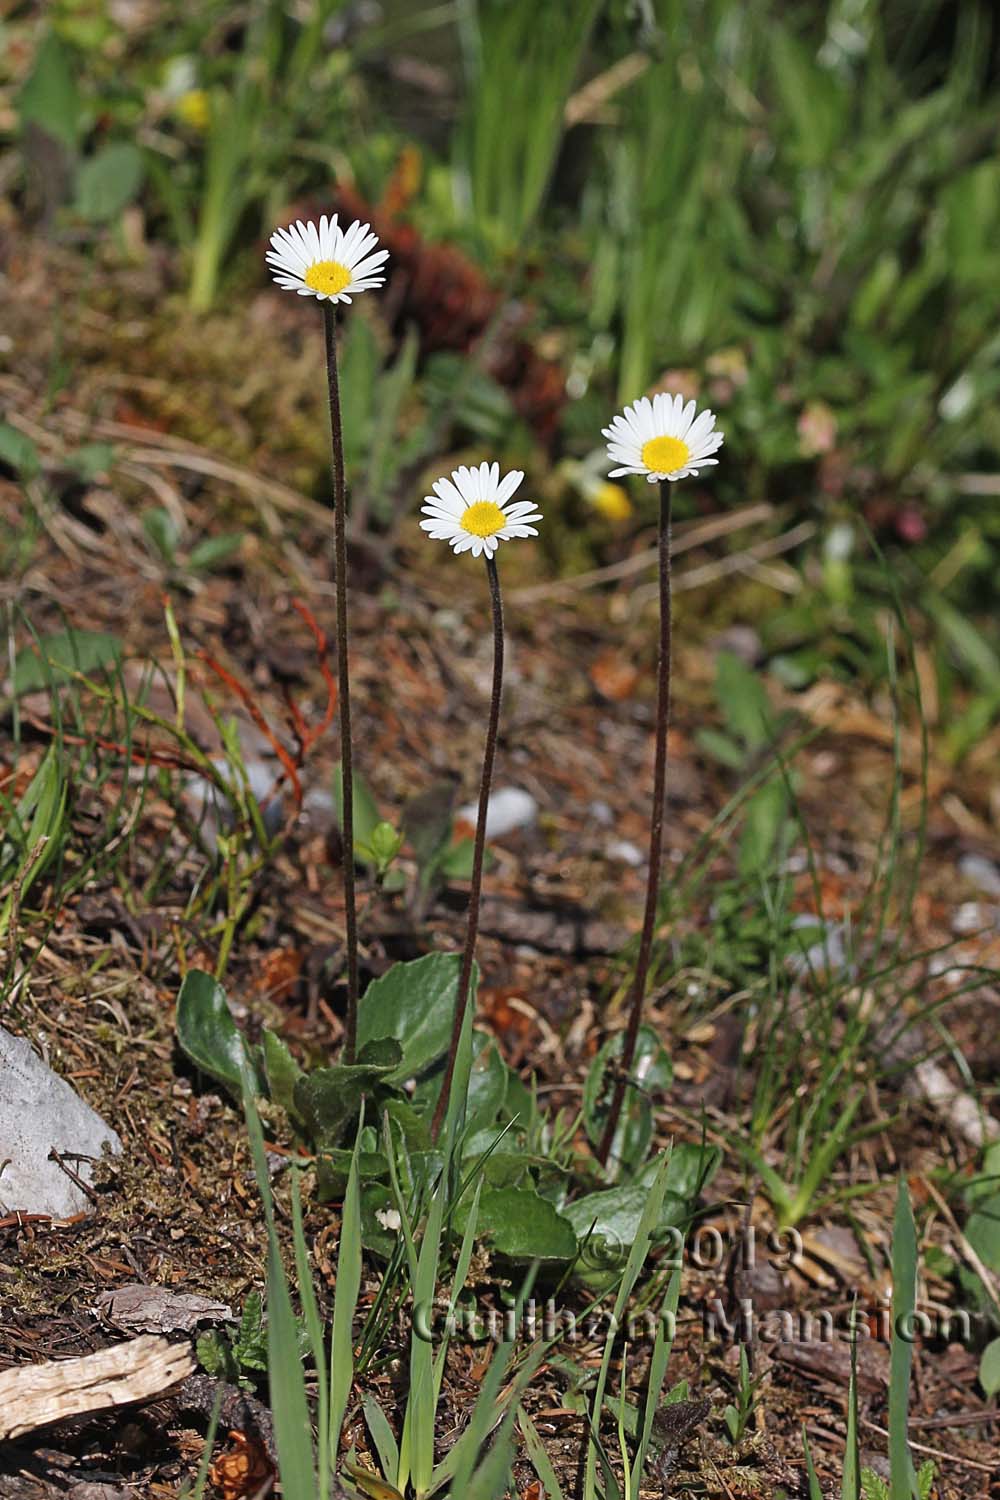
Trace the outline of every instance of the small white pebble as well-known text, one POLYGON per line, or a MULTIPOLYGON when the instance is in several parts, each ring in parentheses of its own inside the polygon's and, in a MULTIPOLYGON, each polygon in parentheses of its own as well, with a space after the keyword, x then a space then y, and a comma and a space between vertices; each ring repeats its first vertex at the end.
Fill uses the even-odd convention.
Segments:
MULTIPOLYGON (((488 838, 500 838, 520 828, 529 826, 535 822, 538 812, 538 804, 530 794, 518 788, 501 788, 491 794, 487 807, 486 834, 488 838)), ((459 809, 457 815, 458 819, 475 826, 478 813, 477 804, 471 803, 459 809)))
POLYGON ((608 859, 622 862, 634 868, 641 866, 644 859, 642 851, 634 844, 625 840, 611 840, 607 846, 606 851, 608 859))

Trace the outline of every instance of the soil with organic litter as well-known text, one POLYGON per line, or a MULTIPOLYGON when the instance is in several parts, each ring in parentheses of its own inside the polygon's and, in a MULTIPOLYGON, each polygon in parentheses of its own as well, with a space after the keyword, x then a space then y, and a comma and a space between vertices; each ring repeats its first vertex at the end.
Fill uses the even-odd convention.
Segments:
MULTIPOLYGON (((0 523, 16 643, 69 625, 118 637, 131 684, 153 660, 168 717, 177 680, 163 603, 170 596, 188 661, 188 727, 205 750, 218 752, 205 695, 241 725, 248 754, 279 776, 269 740, 249 718, 246 700, 287 740, 289 698, 307 727, 322 721, 328 691, 314 637, 292 600, 301 599, 328 636, 333 628, 320 340, 302 340, 301 310, 269 292, 197 326, 179 308, 162 264, 123 273, 22 241, 8 252, 28 284, 0 289, 0 320, 11 340, 0 375, 4 417, 34 441, 44 464, 26 499, 12 475, 0 480, 0 523), (218 572, 192 579, 169 575, 150 548, 140 515, 153 504, 177 515, 187 541, 240 531, 243 542, 218 572), (110 468, 83 479, 70 460, 81 442, 112 444, 110 468), (53 395, 54 329, 72 379, 53 395), (245 690, 237 694, 197 652, 212 656, 245 690)), ((17 968, 4 1015, 121 1135, 124 1155, 99 1166, 88 1212, 68 1224, 0 1217, 0 1369, 83 1354, 128 1336, 103 1295, 133 1284, 217 1300, 238 1311, 263 1284, 265 1242, 241 1114, 190 1067, 173 1040, 173 1002, 185 971, 215 964, 222 912, 190 905, 211 855, 179 820, 167 785, 181 770, 153 771, 144 792, 111 734, 99 753, 106 779, 79 783, 70 804, 71 851, 86 850, 123 787, 137 819, 69 900, 53 906, 47 873, 23 902, 17 968)), ((510 548, 501 558, 508 605, 509 659, 497 783, 529 793, 537 816, 493 843, 480 950, 479 1022, 552 1107, 578 1107, 588 1062, 621 1015, 628 946, 641 910, 652 751, 653 607, 644 573, 604 591, 554 584, 542 549, 510 548)), ((396 821, 406 798, 434 788, 460 806, 475 797, 492 652, 481 571, 420 537, 411 516, 392 538, 358 542, 353 553, 352 652, 356 758, 385 816, 396 821)), ((887 1290, 895 1175, 906 1172, 918 1211, 927 1302, 946 1310, 957 1297, 938 1250, 961 1264, 964 1248, 941 1195, 940 1170, 972 1174, 981 1157, 945 1107, 907 1090, 914 1068, 902 1064, 870 1088, 866 1118, 878 1124, 837 1168, 832 1199, 802 1223, 805 1256, 776 1283, 749 1286, 754 1304, 844 1315, 855 1297, 877 1317, 887 1290)), ((250 1035, 270 1024, 312 1065, 332 1057, 341 1035, 343 930, 341 854, 331 798, 337 719, 304 761, 302 814, 282 789, 288 836, 257 876, 225 973, 227 989, 250 1035)), ((897 753, 885 705, 827 684, 777 701, 817 735, 795 758, 798 803, 812 840, 827 919, 861 909, 876 863, 898 753, 903 837, 912 849, 925 804, 918 731, 907 723, 897 753)), ((676 1083, 655 1106, 660 1141, 708 1138, 726 1148, 701 1224, 735 1245, 751 1224, 766 1241, 774 1218, 730 1147, 748 1082, 739 1065, 740 998, 681 962, 651 997, 649 1016, 673 1055, 676 1083)), ((203 1375, 177 1395, 29 1435, 0 1457, 0 1496, 171 1496, 198 1471, 214 1388, 203 1375)), ((804 1493, 802 1426, 825 1485, 839 1485, 845 1430, 846 1346, 813 1339, 755 1346, 760 1444, 740 1466, 685 1442, 675 1472, 699 1475, 705 1493, 804 1493)), ((1000 745, 994 733, 957 772, 931 747, 925 857, 905 948, 922 955, 959 936, 950 961, 997 968, 1000 937, 975 935, 996 908, 960 869, 963 855, 990 856, 999 813, 988 782, 1000 745)), ((667 843, 671 869, 702 840, 735 785, 698 747, 697 730, 714 721, 714 661, 725 631, 756 617, 760 584, 684 591, 684 570, 711 567, 719 547, 695 544, 681 561, 667 843)), ((916 1344, 911 1430, 916 1458, 936 1455, 941 1496, 996 1493, 996 1412, 977 1385, 978 1347, 937 1332, 916 1344)), ((736 1378, 736 1341, 705 1336, 705 1307, 734 1316, 734 1265, 702 1252, 685 1270, 680 1328, 668 1375, 711 1401, 707 1427, 718 1439, 736 1378)), ((465 888, 451 884, 416 923, 404 900, 365 884, 360 898, 365 980, 397 960, 462 943, 465 888)), ((540 1369, 527 1402, 568 1495, 576 1492, 584 1427, 579 1386, 601 1358, 602 1335, 568 1344, 540 1369)), ((984 972, 973 1002, 944 1008, 951 1049, 939 1058, 954 1087, 975 1088, 994 1121, 1000 1055, 995 974, 984 972)), ((251 1492, 239 1455, 249 1442, 268 1449, 266 1381, 243 1403, 230 1391, 212 1475, 229 1500, 251 1492)), ((0 730, 0 776, 7 797, 25 787, 55 732, 52 701, 44 692, 27 696, 17 742, 9 709, 0 730)), ((442 1450, 463 1426, 485 1369, 483 1346, 454 1341, 438 1417, 442 1450)), ((860 1384, 862 1452, 877 1467, 886 1448, 887 1346, 874 1337, 860 1384)), ((332 1289, 338 1234, 337 1207, 313 1205, 307 1215, 319 1285, 332 1289)), ((683 960, 685 937, 712 932, 712 889, 660 931, 661 957, 683 960)), ((363 1383, 397 1423, 403 1343, 363 1383)), ((268 1122, 279 1210, 288 1202, 281 1157, 295 1148, 277 1114, 268 1122)), ((915 958, 922 999, 945 998, 949 979, 915 958)), ((485 1255, 473 1267, 483 1301, 497 1300, 498 1280, 485 1255)), ((814 911, 814 879, 793 870, 796 910, 814 911)), ((712 882, 732 874, 735 851, 719 844, 712 882)), ((533 1470, 518 1460, 519 1495, 537 1500, 533 1470)), ((640 1387, 647 1353, 630 1349, 627 1378, 640 1387)), ((351 1407, 347 1437, 365 1449, 360 1406, 351 1407)), ((369 1265, 361 1308, 378 1286, 369 1265)))

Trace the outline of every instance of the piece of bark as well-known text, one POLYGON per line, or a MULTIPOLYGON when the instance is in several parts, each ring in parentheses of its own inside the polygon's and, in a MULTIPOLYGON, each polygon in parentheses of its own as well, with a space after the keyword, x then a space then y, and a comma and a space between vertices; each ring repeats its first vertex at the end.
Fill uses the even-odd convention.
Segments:
POLYGON ((17 1438, 38 1428, 69 1417, 95 1412, 158 1396, 191 1373, 194 1368, 193 1352, 188 1344, 172 1344, 162 1337, 148 1335, 77 1358, 13 1368, 0 1374, 0 1441, 17 1438))
POLYGON ((162 1333, 191 1332, 202 1322, 221 1323, 234 1321, 231 1307, 225 1303, 193 1294, 171 1292, 165 1288, 135 1283, 106 1291, 98 1297, 95 1306, 100 1315, 109 1323, 125 1332, 162 1333))
POLYGON ((218 1424, 220 1429, 233 1429, 249 1433, 260 1439, 273 1463, 277 1461, 277 1451, 274 1436, 272 1415, 269 1408, 249 1393, 216 1377, 201 1373, 189 1375, 173 1397, 177 1410, 184 1415, 196 1414, 206 1419, 210 1417, 219 1399, 218 1424))
MULTIPOLYGON (((794 1368, 807 1375, 845 1387, 849 1384, 851 1369, 851 1353, 849 1345, 819 1342, 777 1343, 769 1352, 773 1361, 794 1368)), ((866 1342, 857 1342, 857 1381, 859 1390, 869 1394, 880 1394, 888 1387, 889 1371, 889 1351, 885 1345, 866 1342)))

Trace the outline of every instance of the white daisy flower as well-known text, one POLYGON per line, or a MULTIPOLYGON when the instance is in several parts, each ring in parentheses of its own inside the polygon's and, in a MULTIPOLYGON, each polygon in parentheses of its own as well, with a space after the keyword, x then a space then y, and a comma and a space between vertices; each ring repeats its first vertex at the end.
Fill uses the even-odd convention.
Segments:
POLYGON ((477 468, 459 467, 449 478, 441 478, 432 485, 434 496, 426 496, 421 513, 429 518, 419 524, 432 538, 449 541, 457 554, 471 550, 475 558, 485 553, 488 559, 494 556, 500 541, 538 535, 533 523, 543 519, 532 501, 509 502, 524 478, 523 471, 510 471, 501 481, 499 464, 482 462, 477 468))
POLYGON ((278 284, 303 296, 316 296, 320 301, 351 303, 352 295, 384 285, 384 265, 389 251, 373 249, 379 241, 368 225, 356 221, 345 231, 339 227, 336 214, 330 218, 323 214, 319 223, 299 221, 287 228, 279 228, 272 234, 266 259, 278 284))
POLYGON ((711 456, 723 445, 723 433, 715 429, 715 415, 707 409, 696 416, 696 403, 692 400, 685 405, 682 396, 659 393, 652 398, 642 397, 615 418, 603 434, 608 439, 607 450, 609 461, 621 465, 610 472, 611 479, 630 474, 645 474, 650 484, 665 480, 673 481, 698 473, 701 468, 716 465, 718 461, 711 456))

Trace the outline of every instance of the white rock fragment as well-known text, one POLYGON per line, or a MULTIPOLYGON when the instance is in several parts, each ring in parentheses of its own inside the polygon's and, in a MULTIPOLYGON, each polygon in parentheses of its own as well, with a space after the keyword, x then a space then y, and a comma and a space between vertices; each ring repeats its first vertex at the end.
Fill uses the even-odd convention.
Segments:
MULTIPOLYGON (((530 826, 537 820, 538 804, 532 795, 518 788, 501 788, 491 794, 487 807, 486 836, 490 838, 501 838, 521 828, 530 826)), ((458 810, 457 816, 459 820, 475 826, 478 812, 477 804, 471 803, 458 810)))
POLYGON ((86 1184, 93 1176, 91 1164, 82 1157, 100 1159, 105 1143, 113 1154, 121 1154, 123 1144, 115 1131, 38 1057, 28 1042, 0 1028, 0 1205, 7 1211, 45 1214, 64 1219, 86 1211, 91 1206, 86 1194, 50 1155, 53 1150, 68 1157, 67 1166, 86 1184))
POLYGON ((969 853, 962 856, 958 863, 959 873, 985 895, 996 898, 1000 897, 1000 867, 986 857, 973 853, 969 853))
POLYGON ((639 868, 644 863, 644 856, 642 852, 635 844, 625 840, 610 840, 606 847, 606 853, 609 860, 618 861, 626 864, 633 868, 639 868))

